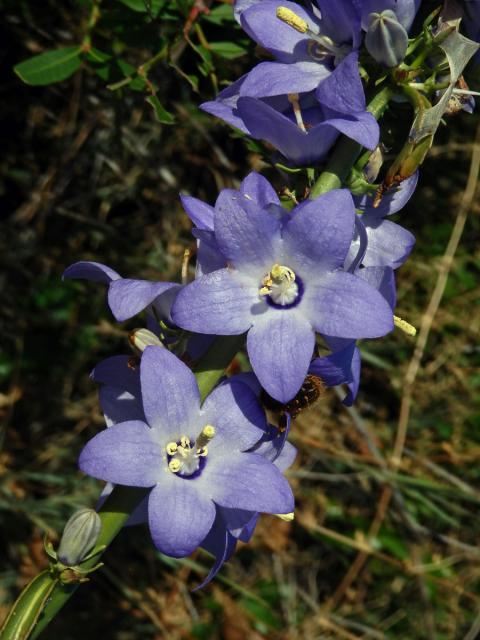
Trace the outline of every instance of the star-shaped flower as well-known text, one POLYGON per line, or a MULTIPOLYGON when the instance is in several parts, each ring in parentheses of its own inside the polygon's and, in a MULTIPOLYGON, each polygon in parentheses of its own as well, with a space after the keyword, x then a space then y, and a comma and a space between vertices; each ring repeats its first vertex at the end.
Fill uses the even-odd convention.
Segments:
POLYGON ((344 271, 343 267, 352 239, 355 221, 355 210, 351 194, 345 190, 332 191, 315 200, 304 201, 291 212, 273 212, 256 204, 237 191, 223 189, 216 203, 214 217, 214 231, 216 243, 229 266, 204 275, 182 289, 178 295, 172 308, 172 318, 177 325, 191 331, 221 335, 238 335, 247 332, 247 349, 252 367, 262 385, 273 398, 285 403, 295 396, 305 379, 314 348, 315 331, 328 336, 353 339, 379 337, 393 329, 393 313, 382 296, 364 280, 344 271))
POLYGON ((148 521, 154 543, 163 553, 179 558, 191 553, 204 541, 212 528, 217 514, 216 505, 226 509, 285 514, 293 512, 293 496, 287 481, 276 466, 261 454, 248 452, 264 436, 266 429, 265 416, 254 394, 246 385, 232 381, 216 388, 200 406, 200 393, 194 375, 187 366, 163 347, 149 346, 144 352, 140 366, 140 385, 145 421, 137 419, 115 424, 93 438, 82 451, 79 462, 80 468, 89 475, 112 483, 149 489, 148 498, 148 521))

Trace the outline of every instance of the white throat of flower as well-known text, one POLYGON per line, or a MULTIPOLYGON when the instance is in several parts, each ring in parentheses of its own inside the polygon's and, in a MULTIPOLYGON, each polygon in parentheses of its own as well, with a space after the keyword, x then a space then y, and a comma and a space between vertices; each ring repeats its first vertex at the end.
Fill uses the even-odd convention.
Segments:
POLYGON ((300 33, 308 35, 311 40, 308 47, 309 55, 316 60, 321 61, 328 56, 335 56, 335 64, 341 62, 349 52, 350 48, 345 45, 338 45, 329 37, 323 34, 317 34, 309 28, 308 23, 289 8, 280 6, 276 11, 276 17, 300 33))
POLYGON ((278 264, 274 264, 271 269, 262 280, 262 286, 259 290, 260 296, 269 296, 272 301, 276 304, 283 306, 291 304, 295 301, 299 293, 295 272, 287 266, 278 264))
POLYGON ((169 442, 165 448, 166 452, 170 458, 168 465, 168 469, 173 473, 185 476, 191 476, 199 469, 200 459, 208 456, 208 444, 215 435, 215 428, 211 425, 206 425, 196 439, 192 446, 190 439, 185 435, 181 437, 179 442, 169 442))

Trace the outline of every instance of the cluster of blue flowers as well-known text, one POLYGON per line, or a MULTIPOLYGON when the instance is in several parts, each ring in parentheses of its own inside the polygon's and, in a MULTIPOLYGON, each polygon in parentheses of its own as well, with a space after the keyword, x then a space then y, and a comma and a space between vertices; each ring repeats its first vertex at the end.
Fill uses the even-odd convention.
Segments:
MULTIPOLYGON (((237 189, 222 189, 213 207, 191 196, 181 197, 197 242, 196 278, 187 284, 126 279, 106 265, 81 261, 68 268, 64 276, 107 283, 109 308, 120 323, 146 310, 148 329, 133 337, 141 359, 117 355, 97 365, 92 376, 100 385, 100 400, 108 428, 92 439, 80 455, 80 468, 87 474, 112 484, 143 488, 146 494, 129 521, 148 522, 156 548, 169 555, 182 558, 201 546, 216 556, 206 583, 232 554, 238 540, 249 541, 260 513, 275 514, 287 520, 293 518, 294 498, 283 472, 294 462, 295 448, 286 440, 292 411, 287 410, 310 375, 324 386, 346 385, 345 404, 354 402, 360 379, 360 356, 356 340, 384 336, 396 326, 409 326, 395 316, 395 270, 404 263, 414 244, 414 236, 388 218, 402 209, 416 188, 417 171, 395 188, 384 193, 379 203, 370 187, 361 192, 338 188, 285 209, 272 185, 258 173, 250 173, 237 189), (246 348, 252 371, 223 379, 202 404, 195 376, 185 362, 197 361, 217 336, 246 336, 246 348), (286 428, 279 429, 269 424, 260 399, 266 396, 285 410, 286 428), (168 344, 176 332, 189 339, 168 344)), ((319 0, 302 5, 286 0, 236 0, 234 10, 241 27, 274 59, 262 62, 202 108, 256 138, 268 141, 290 164, 303 166, 322 163, 340 133, 373 151, 379 143, 379 125, 367 110, 358 57, 367 56, 385 70, 402 62, 408 45, 408 35, 421 0, 319 0)), ((479 2, 466 1, 471 33, 478 36, 480 20, 479 2)))

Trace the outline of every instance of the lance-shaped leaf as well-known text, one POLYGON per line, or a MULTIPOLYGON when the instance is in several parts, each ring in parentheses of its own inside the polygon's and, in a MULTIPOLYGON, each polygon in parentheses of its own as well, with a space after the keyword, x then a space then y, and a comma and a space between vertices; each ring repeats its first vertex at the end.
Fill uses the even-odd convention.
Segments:
POLYGON ((81 47, 77 46, 72 46, 43 53, 28 59, 18 64, 14 67, 14 71, 24 83, 32 85, 47 85, 65 80, 78 70, 81 64, 81 47))
POLYGON ((410 132, 410 141, 417 143, 426 137, 434 134, 438 127, 452 95, 456 84, 464 69, 472 57, 480 48, 480 44, 466 38, 457 31, 453 31, 439 46, 445 53, 450 67, 450 83, 438 103, 432 107, 418 112, 415 119, 410 132))

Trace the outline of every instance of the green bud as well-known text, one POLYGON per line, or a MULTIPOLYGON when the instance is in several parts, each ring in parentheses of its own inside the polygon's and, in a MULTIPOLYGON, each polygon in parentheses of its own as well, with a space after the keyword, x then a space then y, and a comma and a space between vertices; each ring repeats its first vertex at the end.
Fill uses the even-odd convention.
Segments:
POLYGON ((404 59, 408 45, 408 35, 406 30, 398 20, 394 12, 390 10, 386 10, 380 13, 370 13, 368 20, 368 27, 365 39, 365 44, 368 51, 375 61, 384 66, 389 67, 396 67, 404 59))
POLYGON ((57 557, 61 563, 67 566, 74 566, 80 564, 96 544, 101 528, 101 521, 99 516, 95 510, 86 508, 78 511, 72 515, 65 526, 57 553, 57 557))

